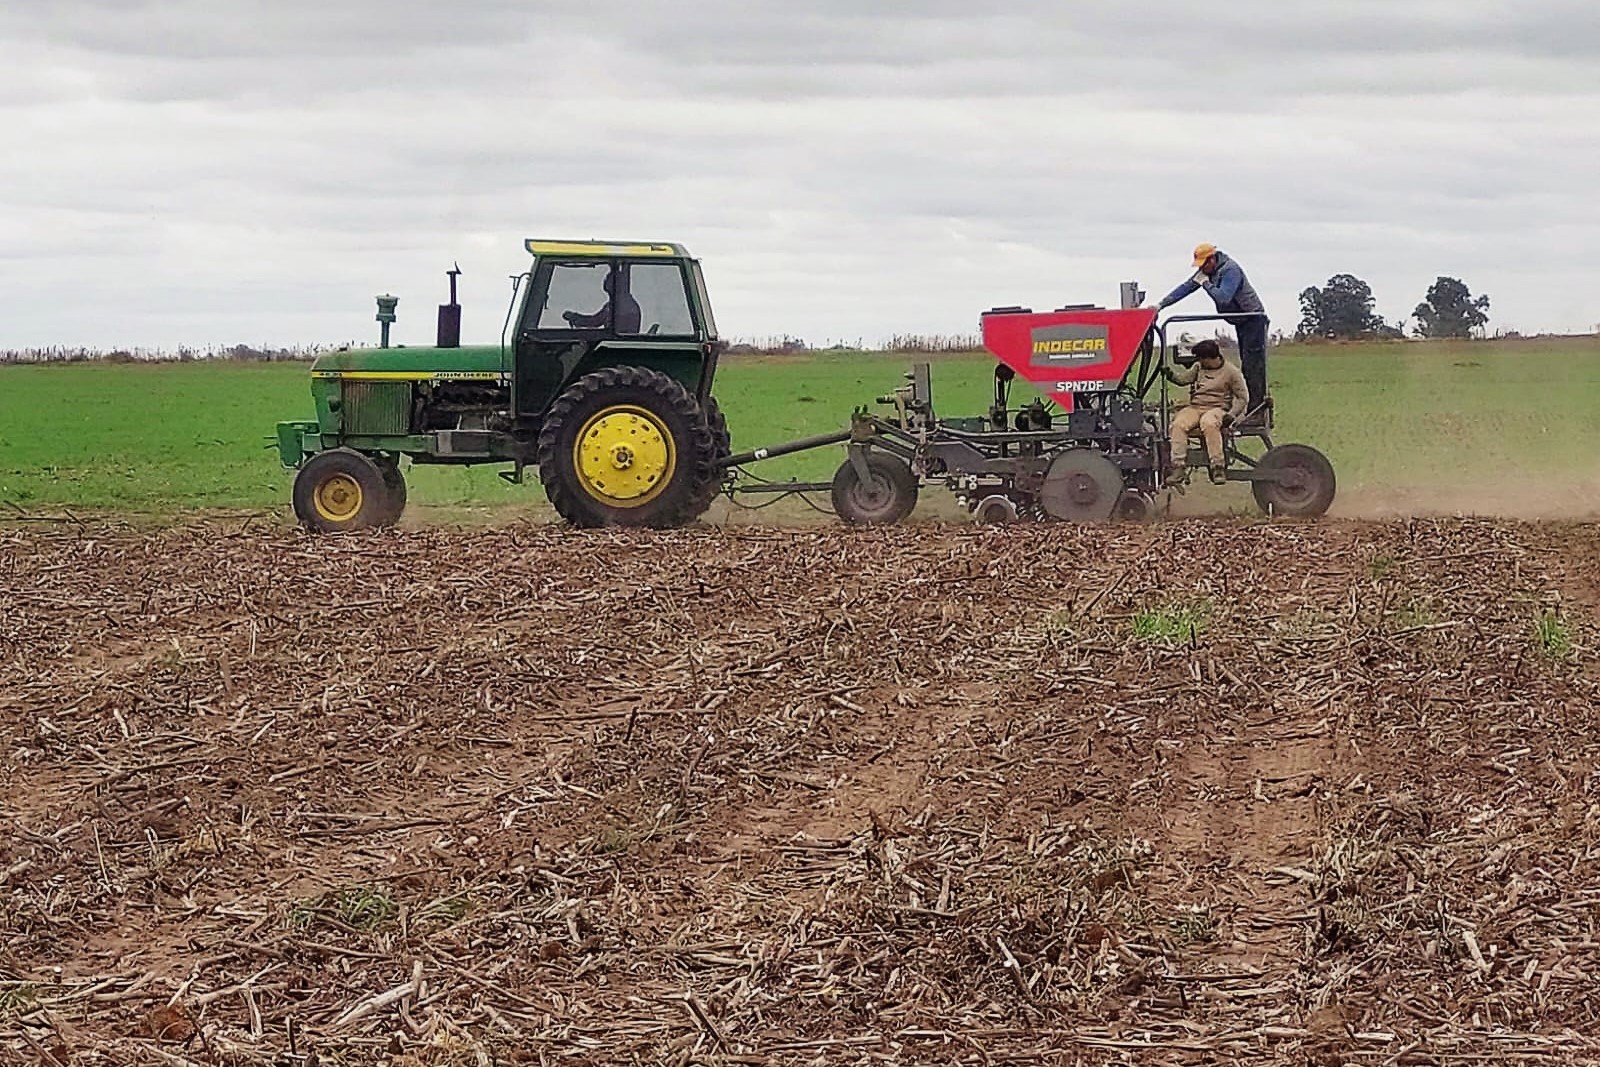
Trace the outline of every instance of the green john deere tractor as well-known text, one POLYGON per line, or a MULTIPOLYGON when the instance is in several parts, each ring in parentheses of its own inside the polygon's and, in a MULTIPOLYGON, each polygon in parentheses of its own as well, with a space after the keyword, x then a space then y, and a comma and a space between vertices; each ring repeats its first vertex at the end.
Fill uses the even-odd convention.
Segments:
POLYGON ((277 442, 284 467, 295 469, 293 508, 301 523, 317 531, 342 531, 394 524, 405 506, 406 490, 400 464, 510 464, 500 475, 520 485, 525 466, 535 465, 552 506, 576 526, 680 526, 701 517, 721 488, 721 459, 731 452, 726 424, 711 391, 721 348, 699 262, 679 244, 527 240, 533 265, 518 277, 499 346, 462 347, 454 271, 450 271, 451 301, 439 309, 437 345, 424 348, 388 347, 395 297, 378 297, 381 347, 342 350, 319 357, 310 369, 316 420, 278 423, 277 442))

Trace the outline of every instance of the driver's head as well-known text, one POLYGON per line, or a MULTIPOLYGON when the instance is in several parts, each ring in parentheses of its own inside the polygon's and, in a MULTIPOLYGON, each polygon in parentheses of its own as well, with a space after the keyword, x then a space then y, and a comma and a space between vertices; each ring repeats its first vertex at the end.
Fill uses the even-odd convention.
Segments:
POLYGON ((1207 339, 1196 344, 1192 350, 1202 366, 1209 370, 1214 370, 1220 368, 1224 362, 1222 353, 1216 341, 1207 339))
POLYGON ((1217 264, 1218 248, 1213 244, 1206 242, 1196 246, 1193 257, 1194 267, 1209 274, 1214 274, 1217 264))
POLYGON ((605 275, 603 281, 603 289, 609 295, 614 293, 615 276, 615 271, 608 271, 605 275))

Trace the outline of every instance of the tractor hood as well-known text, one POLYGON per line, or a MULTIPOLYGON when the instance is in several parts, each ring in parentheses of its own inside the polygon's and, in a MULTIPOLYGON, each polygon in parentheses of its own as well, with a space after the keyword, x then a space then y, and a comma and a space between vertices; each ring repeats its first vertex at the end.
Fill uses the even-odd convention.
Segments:
POLYGON ((501 347, 495 346, 356 348, 327 353, 315 358, 311 370, 314 377, 377 376, 394 380, 468 377, 475 378, 499 378, 503 371, 501 347))

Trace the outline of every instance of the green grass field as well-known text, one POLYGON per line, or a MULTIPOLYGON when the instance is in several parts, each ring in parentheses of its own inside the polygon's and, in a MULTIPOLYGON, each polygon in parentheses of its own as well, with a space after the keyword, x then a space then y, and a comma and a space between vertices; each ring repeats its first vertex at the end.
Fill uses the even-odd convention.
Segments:
MULTIPOLYGON (((1583 508, 1600 464, 1600 339, 1280 348, 1270 365, 1281 441, 1302 440, 1326 451, 1339 473, 1341 500, 1369 498, 1515 501, 1539 499, 1583 508)), ((206 508, 286 509, 291 475, 280 468, 269 440, 275 421, 309 415, 307 368, 301 364, 192 363, 147 365, 74 364, 0 367, 0 501, 29 512, 61 507, 163 514, 206 508)), ((898 385, 909 357, 828 352, 802 357, 743 358, 724 363, 717 390, 738 450, 845 427, 851 409, 898 385)), ((536 482, 520 488, 505 485, 491 469, 421 468, 410 474, 412 503, 440 508, 527 506, 543 500, 536 482)), ((979 414, 987 407, 993 362, 984 355, 934 358, 935 406, 945 414, 979 414)), ((844 451, 835 448, 752 466, 763 477, 830 478, 844 451)), ((1012 402, 1033 395, 1019 386, 1012 402)))

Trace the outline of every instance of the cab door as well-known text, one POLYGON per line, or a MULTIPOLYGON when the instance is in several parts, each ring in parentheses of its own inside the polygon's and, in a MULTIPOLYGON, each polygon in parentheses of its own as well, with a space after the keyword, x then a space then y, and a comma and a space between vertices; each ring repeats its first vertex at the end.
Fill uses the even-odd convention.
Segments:
POLYGON ((514 341, 513 408, 516 416, 541 416, 570 380, 574 371, 597 344, 614 334, 610 295, 617 269, 615 261, 606 259, 542 260, 535 268, 514 341))

